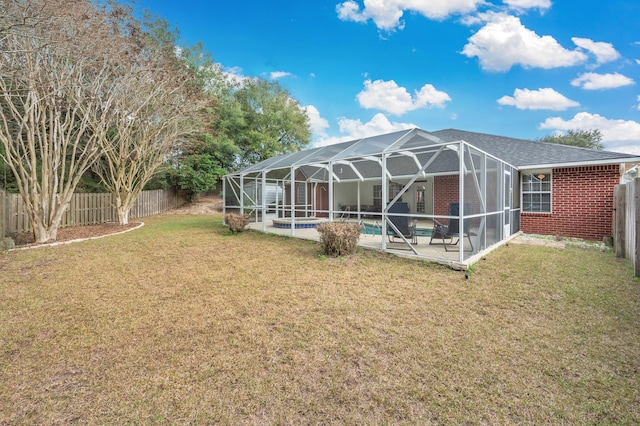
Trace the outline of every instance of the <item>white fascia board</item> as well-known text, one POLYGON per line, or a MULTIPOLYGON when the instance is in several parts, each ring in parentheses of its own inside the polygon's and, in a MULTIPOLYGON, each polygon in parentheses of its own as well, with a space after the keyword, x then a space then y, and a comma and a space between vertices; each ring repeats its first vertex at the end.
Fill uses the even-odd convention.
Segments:
POLYGON ((620 164, 629 163, 640 162, 640 157, 632 157, 630 158, 611 159, 605 160, 599 160, 579 162, 563 163, 555 163, 539 164, 516 167, 516 169, 520 171, 524 171, 538 169, 566 168, 573 167, 594 166, 601 165, 620 164))

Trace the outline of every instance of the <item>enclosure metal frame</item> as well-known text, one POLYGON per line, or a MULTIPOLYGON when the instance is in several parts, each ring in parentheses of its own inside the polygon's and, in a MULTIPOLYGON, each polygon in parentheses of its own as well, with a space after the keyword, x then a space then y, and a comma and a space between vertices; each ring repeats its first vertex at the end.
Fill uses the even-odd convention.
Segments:
MULTIPOLYGON (((458 260, 459 264, 468 264, 500 244, 508 235, 517 232, 519 211, 515 199, 517 191, 513 191, 513 177, 517 175, 517 168, 494 156, 483 151, 464 141, 446 142, 429 133, 419 129, 366 138, 337 145, 280 155, 223 177, 223 212, 234 211, 250 215, 253 221, 262 223, 262 230, 266 233, 268 217, 275 210, 267 204, 268 191, 274 187, 282 189, 282 199, 278 199, 281 189, 276 189, 275 213, 283 217, 288 214, 291 222, 290 236, 296 236, 295 219, 299 216, 326 214, 329 221, 339 220, 341 211, 337 210, 335 201, 336 187, 343 183, 357 182, 357 211, 350 212, 359 218, 364 214, 361 203, 360 184, 366 181, 379 181, 382 187, 382 200, 389 200, 378 213, 383 237, 390 230, 397 231, 411 255, 432 260, 444 260, 420 254, 407 238, 403 236, 389 218, 389 210, 419 178, 458 175, 458 206, 464 206, 467 197, 479 206, 479 211, 471 214, 460 208, 459 216, 409 213, 408 217, 443 220, 458 219, 460 229, 465 230, 465 221, 477 222, 478 230, 474 236, 473 250, 469 250, 463 238, 458 239, 458 260), (318 209, 314 202, 309 203, 309 187, 316 188, 310 192, 315 202, 318 184, 326 184, 328 188, 329 209, 318 209), (390 199, 387 192, 390 181, 404 181, 402 189, 390 199), (500 231, 497 238, 487 239, 487 222, 495 222, 500 231), (299 205, 296 201, 296 185, 304 184, 306 203, 299 205), (249 194, 245 189, 248 185, 259 189, 257 194, 249 194), (488 206, 488 196, 494 196, 495 207, 488 206), (488 176, 488 164, 493 164, 492 176, 488 176), (507 175, 511 175, 510 186, 504 184, 507 175), (489 177, 495 179, 494 185, 489 188, 489 177), (457 157, 457 164, 452 164, 452 153, 457 157), (379 166, 380 172, 372 174, 372 170, 379 166), (290 204, 286 202, 288 188, 290 204), (406 166, 398 171, 398 164, 406 166), (515 227, 508 232, 506 226, 515 227), (365 153, 357 156, 359 150, 365 153)), ((380 250, 388 251, 386 238, 382 238, 380 250)), ((393 216, 406 216, 393 212, 393 216)))

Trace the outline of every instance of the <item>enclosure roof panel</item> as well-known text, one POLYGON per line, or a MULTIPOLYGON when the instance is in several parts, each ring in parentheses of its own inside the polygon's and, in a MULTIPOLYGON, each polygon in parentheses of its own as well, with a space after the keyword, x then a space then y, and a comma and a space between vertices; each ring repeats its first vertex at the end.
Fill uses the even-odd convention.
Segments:
POLYGON ((338 154, 332 159, 346 159, 374 155, 378 155, 384 152, 405 136, 414 130, 410 129, 379 135, 364 138, 338 154))

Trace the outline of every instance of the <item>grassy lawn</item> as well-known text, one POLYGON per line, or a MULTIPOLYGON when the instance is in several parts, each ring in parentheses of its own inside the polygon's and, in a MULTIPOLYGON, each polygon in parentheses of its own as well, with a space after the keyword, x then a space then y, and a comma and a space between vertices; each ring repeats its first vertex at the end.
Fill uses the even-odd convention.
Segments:
POLYGON ((628 264, 606 253, 572 247, 559 249, 511 244, 496 250, 476 265, 468 281, 462 272, 374 252, 362 252, 346 259, 324 259, 317 243, 251 232, 233 236, 221 225, 221 216, 166 215, 146 219, 146 227, 126 234, 71 245, 0 254, 0 424, 68 423, 97 424, 153 423, 290 424, 638 424, 640 420, 640 284, 628 264))

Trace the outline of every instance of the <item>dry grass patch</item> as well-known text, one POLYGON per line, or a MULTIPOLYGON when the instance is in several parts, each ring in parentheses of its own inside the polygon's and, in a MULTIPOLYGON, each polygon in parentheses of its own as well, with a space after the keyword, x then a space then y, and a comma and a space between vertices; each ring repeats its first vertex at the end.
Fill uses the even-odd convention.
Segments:
POLYGON ((66 246, 0 255, 0 423, 175 423, 272 424, 483 423, 487 424, 640 423, 640 290, 627 264, 605 253, 569 247, 565 250, 513 245, 499 249, 475 267, 469 281, 458 271, 364 250, 344 259, 322 259, 320 244, 253 232, 233 235, 221 225, 222 216, 164 216, 148 219, 145 227, 127 234, 66 246))

